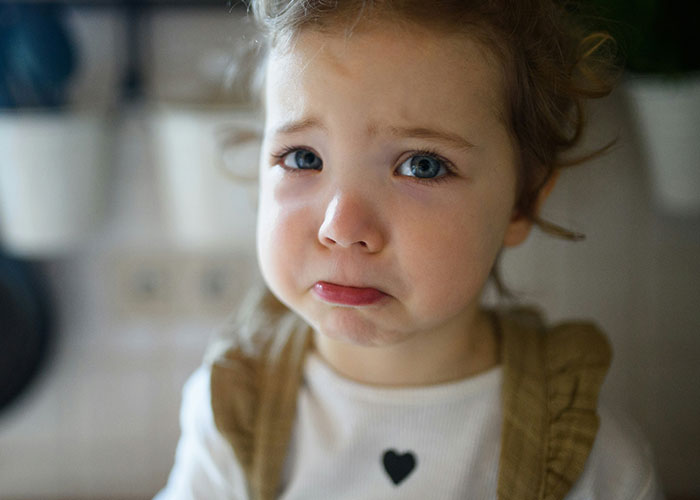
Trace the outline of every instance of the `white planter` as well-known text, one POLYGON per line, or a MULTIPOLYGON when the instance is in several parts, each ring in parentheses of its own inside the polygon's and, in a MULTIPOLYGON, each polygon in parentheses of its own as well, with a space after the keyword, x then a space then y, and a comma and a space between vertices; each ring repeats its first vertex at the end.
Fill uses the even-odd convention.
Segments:
POLYGON ((28 256, 50 256, 75 249, 85 240, 100 221, 104 212, 106 180, 109 164, 107 152, 109 133, 108 119, 103 113, 56 111, 0 112, 0 230, 3 246, 12 253, 28 256))
POLYGON ((630 79, 626 85, 638 125, 640 135, 651 172, 652 193, 656 206, 666 214, 676 216, 693 216, 700 215, 700 74, 685 76, 676 80, 647 77, 635 77, 630 79))
POLYGON ((252 110, 197 107, 174 104, 157 106, 153 114, 153 141, 155 160, 158 171, 167 226, 174 245, 186 250, 233 250, 250 251, 254 250, 257 177, 262 120, 258 112, 252 110))

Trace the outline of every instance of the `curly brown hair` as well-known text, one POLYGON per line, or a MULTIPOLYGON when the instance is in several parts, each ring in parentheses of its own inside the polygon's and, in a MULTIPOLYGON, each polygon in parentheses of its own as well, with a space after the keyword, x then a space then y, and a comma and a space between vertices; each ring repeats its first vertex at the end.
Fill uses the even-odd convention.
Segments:
POLYGON ((537 214, 539 193, 559 168, 583 162, 609 148, 614 141, 598 150, 577 159, 566 159, 564 155, 580 142, 585 123, 584 104, 587 99, 604 97, 612 91, 618 72, 614 64, 614 43, 607 33, 587 31, 582 24, 576 4, 542 0, 251 0, 249 4, 255 18, 273 47, 288 42, 305 29, 332 30, 343 28, 348 36, 365 21, 388 20, 397 23, 416 24, 443 32, 460 33, 475 37, 493 52, 502 63, 507 113, 506 121, 519 149, 517 213, 528 218, 546 232, 570 239, 581 239, 580 235, 543 220, 537 214))

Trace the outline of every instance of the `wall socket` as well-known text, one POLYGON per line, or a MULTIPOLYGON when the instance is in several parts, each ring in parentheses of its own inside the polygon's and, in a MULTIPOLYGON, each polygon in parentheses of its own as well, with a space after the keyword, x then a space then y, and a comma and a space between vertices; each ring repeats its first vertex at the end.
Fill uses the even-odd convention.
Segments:
POLYGON ((249 255, 200 254, 162 252, 124 253, 111 256, 108 260, 112 289, 112 303, 122 317, 178 317, 225 316, 233 310, 244 296, 253 280, 257 266, 254 257, 249 255))

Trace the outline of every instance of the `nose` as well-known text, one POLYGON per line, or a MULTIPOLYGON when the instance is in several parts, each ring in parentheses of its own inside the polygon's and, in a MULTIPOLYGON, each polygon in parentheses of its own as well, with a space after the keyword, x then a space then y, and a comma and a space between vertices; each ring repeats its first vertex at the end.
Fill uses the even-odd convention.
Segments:
POLYGON ((359 196, 354 196, 348 193, 343 193, 333 197, 326 207, 324 218, 318 232, 318 238, 321 244, 329 248, 357 248, 370 253, 377 253, 384 247, 385 238, 375 211, 368 201, 359 196))

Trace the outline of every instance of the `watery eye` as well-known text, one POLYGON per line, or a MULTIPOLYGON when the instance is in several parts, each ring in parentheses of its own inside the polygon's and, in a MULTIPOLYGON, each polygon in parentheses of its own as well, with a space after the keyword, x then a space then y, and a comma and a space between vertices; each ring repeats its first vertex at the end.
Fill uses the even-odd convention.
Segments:
POLYGON ((283 158, 283 162, 286 167, 304 170, 320 170, 322 166, 322 160, 314 153, 305 149, 297 149, 286 154, 283 158))
POLYGON ((399 174, 409 176, 426 179, 440 177, 448 173, 441 161, 431 156, 421 155, 414 155, 402 163, 397 170, 399 174))

